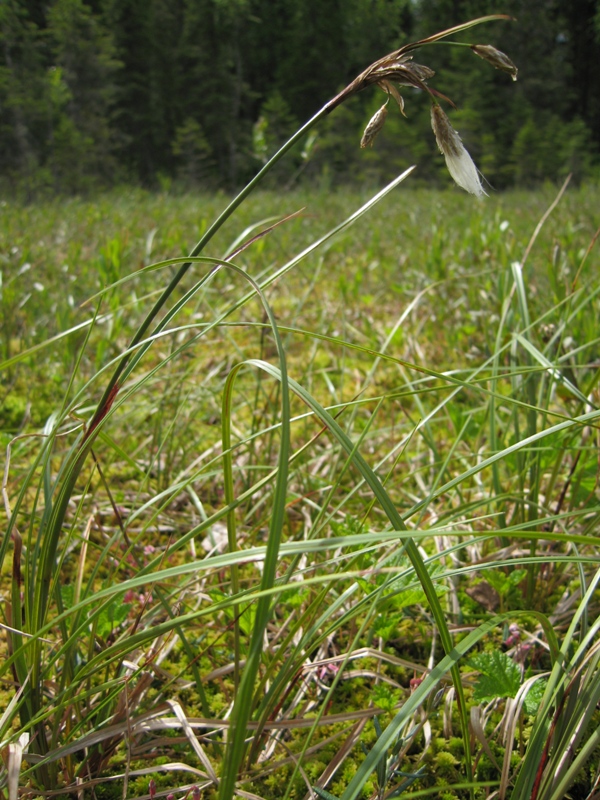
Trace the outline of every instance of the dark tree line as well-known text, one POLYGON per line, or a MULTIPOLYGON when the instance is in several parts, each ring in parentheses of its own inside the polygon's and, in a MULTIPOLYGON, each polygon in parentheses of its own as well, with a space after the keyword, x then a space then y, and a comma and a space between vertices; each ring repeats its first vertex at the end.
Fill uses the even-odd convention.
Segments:
MULTIPOLYGON (((371 62, 408 41, 486 13, 509 13, 517 22, 488 24, 470 33, 470 42, 492 43, 509 54, 519 67, 518 83, 476 58, 468 48, 436 46, 419 53, 418 59, 437 70, 434 85, 457 103, 450 117, 485 175, 495 186, 528 185, 573 171, 580 177, 594 176, 600 141, 600 0, 359 0, 45 0, 0 0, 0 186, 4 194, 18 192, 31 196, 44 191, 80 192, 121 183, 168 187, 175 180, 178 185, 233 188, 249 178, 293 130, 371 62)), ((422 180, 441 180, 440 163, 431 134, 427 96, 406 90, 406 119, 392 113, 374 148, 364 153, 357 148, 363 127, 384 97, 374 88, 336 110, 313 138, 308 138, 273 176, 275 185, 286 187, 300 180, 377 182, 416 161, 422 180)))

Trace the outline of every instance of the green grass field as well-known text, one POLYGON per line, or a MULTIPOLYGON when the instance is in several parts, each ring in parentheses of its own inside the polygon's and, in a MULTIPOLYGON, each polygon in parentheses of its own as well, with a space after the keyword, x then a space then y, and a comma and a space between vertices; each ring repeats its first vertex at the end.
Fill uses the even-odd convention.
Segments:
POLYGON ((121 191, 92 201, 58 200, 47 205, 0 206, 0 428, 5 459, 2 556, 1 794, 21 796, 141 797, 304 798, 396 797, 553 799, 597 797, 600 751, 598 422, 600 256, 593 243, 600 224, 600 189, 570 186, 545 220, 559 187, 494 195, 480 202, 464 193, 410 188, 411 176, 373 204, 373 192, 255 194, 227 222, 192 266, 136 345, 108 398, 102 394, 150 308, 228 201, 225 196, 173 196, 121 191))

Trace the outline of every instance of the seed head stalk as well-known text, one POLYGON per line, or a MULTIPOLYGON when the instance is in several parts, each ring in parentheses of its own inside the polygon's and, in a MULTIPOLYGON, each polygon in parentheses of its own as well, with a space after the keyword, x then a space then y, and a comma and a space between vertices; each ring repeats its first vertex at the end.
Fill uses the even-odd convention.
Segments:
MULTIPOLYGON (((330 100, 287 141, 269 160, 256 175, 237 195, 209 228, 190 252, 190 258, 199 256, 217 232, 243 202, 256 188, 270 171, 292 147, 302 139, 319 121, 352 96, 373 84, 379 85, 395 98, 403 114, 403 102, 395 84, 406 85, 439 95, 426 84, 426 80, 434 75, 431 69, 413 62, 410 53, 429 44, 434 44, 447 37, 486 22, 512 19, 506 15, 488 15, 448 29, 416 42, 408 44, 372 64, 335 97, 330 100)), ((129 347, 110 379, 88 428, 91 433, 107 412, 107 403, 115 397, 119 380, 128 363, 135 348, 141 341, 162 308, 191 267, 191 261, 182 265, 148 313, 132 339, 129 347)), ((161 329, 160 324, 154 329, 157 334, 161 329)))
MULTIPOLYGON (((405 104, 397 87, 408 86, 428 92, 435 104, 438 98, 446 98, 426 83, 435 74, 429 67, 415 63, 412 59, 413 51, 484 22, 511 19, 505 15, 492 15, 476 19, 407 45, 377 61, 365 70, 341 92, 329 101, 286 142, 227 206, 190 252, 190 259, 199 256, 218 231, 286 153, 338 105, 369 86, 376 85, 395 99, 402 113, 405 104)), ((168 300, 194 263, 189 260, 181 266, 150 310, 136 332, 108 382, 95 412, 72 455, 62 471, 63 478, 46 525, 40 568, 41 585, 36 597, 33 617, 39 630, 44 625, 58 544, 68 506, 78 478, 95 439, 117 396, 126 370, 136 352, 132 368, 151 345, 151 339, 143 344, 144 337, 168 300)), ((443 647, 447 654, 452 651, 453 643, 430 576, 412 539, 406 541, 407 551, 430 603, 443 647)), ((435 109, 438 144, 447 157, 450 150, 462 154, 459 136, 435 109)), ((469 736, 460 673, 456 665, 452 670, 465 742, 469 736)), ((475 53, 500 69, 503 54, 485 44, 475 53)), ((236 782, 233 774, 220 787, 220 800, 228 800, 236 782)), ((373 138, 385 123, 386 110, 381 110, 371 122, 373 138)), ((407 530, 396 509, 390 511, 392 524, 397 530, 407 530)), ((155 325, 153 334, 159 333, 168 322, 168 318, 155 325)), ((472 781, 471 761, 467 750, 467 778, 472 781)), ((372 144, 373 139, 367 137, 366 145, 372 144)), ((215 266, 208 278, 221 267, 215 266)))

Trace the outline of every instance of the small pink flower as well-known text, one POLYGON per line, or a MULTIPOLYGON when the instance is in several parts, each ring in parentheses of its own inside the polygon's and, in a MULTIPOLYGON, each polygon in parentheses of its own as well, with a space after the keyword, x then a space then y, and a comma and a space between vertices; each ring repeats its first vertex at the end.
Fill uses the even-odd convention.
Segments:
POLYGON ((329 664, 323 665, 318 669, 317 675, 320 680, 324 680, 329 674, 335 675, 339 670, 339 666, 330 662, 329 664))
POLYGON ((518 644, 520 641, 520 636, 521 636, 519 627, 516 623, 512 623, 509 627, 509 636, 505 640, 504 644, 508 647, 511 647, 518 644))
POLYGON ((518 646, 514 654, 513 658, 516 663, 524 664, 530 652, 534 646, 532 643, 527 642, 523 644, 518 646))

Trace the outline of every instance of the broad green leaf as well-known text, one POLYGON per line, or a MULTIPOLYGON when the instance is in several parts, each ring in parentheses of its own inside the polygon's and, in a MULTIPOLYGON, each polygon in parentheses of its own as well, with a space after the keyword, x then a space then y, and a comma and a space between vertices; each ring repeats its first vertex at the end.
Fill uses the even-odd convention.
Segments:
POLYGON ((538 679, 533 685, 527 694, 524 700, 523 706, 526 714, 533 717, 536 714, 541 702, 548 681, 543 679, 538 679))
POLYGON ((515 697, 521 683, 521 672, 518 666, 507 654, 495 650, 480 653, 469 659, 468 664, 482 674, 475 685, 473 700, 478 703, 488 702, 499 697, 515 697))

